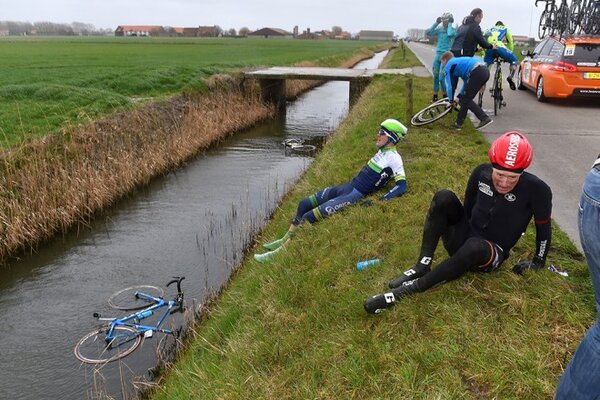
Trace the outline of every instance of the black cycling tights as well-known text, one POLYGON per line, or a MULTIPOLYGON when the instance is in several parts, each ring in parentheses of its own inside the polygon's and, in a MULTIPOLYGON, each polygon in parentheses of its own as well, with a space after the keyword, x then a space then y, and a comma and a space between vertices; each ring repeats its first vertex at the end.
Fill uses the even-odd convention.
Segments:
POLYGON ((468 237, 469 229, 463 205, 454 193, 448 190, 440 190, 435 194, 430 206, 425 223, 420 258, 432 257, 441 237, 445 248, 450 256, 435 268, 419 279, 414 283, 416 291, 424 291, 438 284, 457 279, 468 271, 476 271, 489 270, 490 266, 497 267, 501 261, 501 255, 494 244, 482 238, 476 237, 468 237))

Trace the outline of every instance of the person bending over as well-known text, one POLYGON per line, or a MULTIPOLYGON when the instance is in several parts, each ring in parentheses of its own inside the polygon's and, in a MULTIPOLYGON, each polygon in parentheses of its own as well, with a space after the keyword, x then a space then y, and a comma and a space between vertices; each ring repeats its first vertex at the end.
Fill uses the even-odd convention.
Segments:
POLYGON ((417 264, 388 284, 392 291, 366 299, 364 309, 369 313, 379 313, 392 305, 404 296, 424 291, 436 285, 457 279, 469 271, 480 272, 491 272, 498 268, 509 255, 510 250, 517 242, 533 217, 536 229, 536 251, 531 261, 521 261, 513 267, 513 272, 521 274, 528 269, 538 270, 544 266, 551 242, 551 225, 552 193, 547 184, 534 175, 524 171, 532 161, 533 151, 526 137, 519 132, 513 131, 504 134, 493 142, 489 151, 490 164, 483 164, 476 167, 468 180, 463 205, 455 194, 448 190, 440 190, 433 197, 425 222, 420 254, 417 264), (431 269, 434 252, 441 237, 449 256, 434 269, 431 269))
POLYGON ((457 105, 454 99, 459 78, 463 80, 463 84, 459 98, 460 109, 458 113, 454 128, 460 130, 469 110, 473 112, 480 121, 476 128, 480 129, 494 122, 481 108, 473 99, 479 92, 489 79, 490 74, 486 64, 481 58, 475 57, 454 57, 453 53, 449 51, 442 55, 441 61, 445 76, 448 98, 453 106, 457 105))
POLYGON ((407 135, 408 130, 403 124, 394 119, 387 119, 381 123, 376 142, 378 148, 377 152, 351 181, 337 186, 328 187, 305 198, 300 201, 295 215, 288 230, 282 238, 263 245, 269 252, 261 254, 255 254, 254 258, 260 262, 267 261, 276 253, 282 249, 285 244, 293 235, 296 228, 302 223, 307 221, 311 224, 329 216, 342 209, 357 202, 366 196, 382 189, 390 179, 394 179, 396 185, 389 192, 382 196, 380 200, 387 200, 400 196, 406 192, 407 187, 403 161, 396 148, 396 144, 407 135))
POLYGON ((445 82, 441 74, 441 55, 450 49, 456 32, 453 26, 454 19, 452 13, 444 12, 426 32, 427 36, 437 37, 437 43, 436 52, 433 63, 433 91, 432 102, 436 102, 438 99, 438 93, 441 86, 442 94, 442 98, 446 96, 446 89, 445 82))

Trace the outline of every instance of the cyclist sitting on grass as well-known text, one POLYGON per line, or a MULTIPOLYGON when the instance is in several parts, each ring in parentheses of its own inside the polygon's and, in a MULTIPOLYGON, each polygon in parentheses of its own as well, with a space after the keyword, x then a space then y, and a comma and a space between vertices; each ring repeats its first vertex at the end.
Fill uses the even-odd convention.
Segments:
POLYGON ((490 74, 486 65, 483 60, 477 57, 455 57, 450 50, 442 55, 441 61, 445 76, 448 98, 451 102, 451 106, 457 106, 454 97, 459 78, 463 80, 463 85, 459 96, 460 100, 460 107, 455 124, 453 126, 455 129, 460 130, 469 110, 473 112, 480 121, 476 128, 481 129, 494 121, 472 100, 489 79, 490 74))
POLYGON ((403 161, 395 146, 407 133, 408 129, 401 123, 394 119, 387 119, 381 123, 376 142, 378 148, 377 152, 351 181, 341 185, 328 187, 305 198, 299 202, 296 214, 287 232, 282 238, 263 245, 269 252, 261 254, 255 254, 254 258, 260 262, 267 261, 284 246, 293 235, 296 228, 305 221, 312 224, 350 205, 354 204, 366 196, 382 189, 392 177, 397 185, 379 199, 387 200, 400 196, 405 193, 407 188, 403 161))
POLYGON ((455 280, 469 271, 490 272, 498 268, 509 255, 510 250, 517 242, 533 217, 536 228, 536 251, 532 261, 521 261, 513 267, 513 273, 522 274, 528 269, 538 270, 544 266, 551 241, 551 190, 544 182, 534 175, 524 171, 532 162, 533 150, 525 137, 517 131, 506 133, 493 142, 489 151, 490 164, 482 164, 474 169, 467 184, 463 205, 455 194, 449 190, 440 190, 433 197, 425 222, 420 255, 417 263, 389 284, 390 292, 371 297, 364 302, 364 308, 369 313, 378 313, 391 306, 403 296, 424 291, 436 285, 455 280), (450 257, 440 263, 434 270, 429 269, 440 237, 450 257))
POLYGON ((516 86, 514 82, 514 74, 518 64, 518 60, 514 53, 514 45, 512 35, 509 29, 504 25, 502 21, 497 21, 495 26, 487 30, 483 36, 486 36, 489 43, 496 46, 495 48, 485 50, 484 62, 489 66, 494 63, 494 59, 498 57, 510 64, 510 73, 507 79, 511 90, 516 90, 516 86))

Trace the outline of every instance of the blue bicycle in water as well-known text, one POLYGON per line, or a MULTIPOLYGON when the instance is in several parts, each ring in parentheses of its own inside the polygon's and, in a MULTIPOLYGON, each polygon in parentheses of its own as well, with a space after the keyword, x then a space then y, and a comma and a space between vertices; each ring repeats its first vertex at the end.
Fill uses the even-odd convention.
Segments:
POLYGON ((110 322, 90 332, 80 339, 73 350, 77 359, 87 364, 101 364, 111 362, 122 358, 130 354, 138 348, 144 338, 152 337, 154 332, 177 336, 178 332, 161 327, 167 316, 176 312, 183 312, 183 304, 184 294, 181 288, 181 282, 186 277, 174 277, 166 286, 177 284, 177 293, 172 300, 167 301, 163 300, 164 290, 158 287, 149 285, 141 285, 133 286, 120 290, 109 297, 108 304, 117 310, 137 311, 122 318, 103 318, 98 312, 92 315, 99 320, 110 322), (163 308, 165 309, 155 325, 143 325, 139 322, 144 320, 163 308))

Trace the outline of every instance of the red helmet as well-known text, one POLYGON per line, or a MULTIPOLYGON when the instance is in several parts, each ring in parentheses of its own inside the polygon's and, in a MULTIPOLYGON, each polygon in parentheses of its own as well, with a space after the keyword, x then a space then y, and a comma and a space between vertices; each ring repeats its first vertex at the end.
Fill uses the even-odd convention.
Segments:
POLYGON ((533 157, 533 149, 525 136, 519 132, 515 131, 511 131, 502 135, 493 142, 489 151, 489 158, 494 168, 520 173, 531 164, 533 157))

